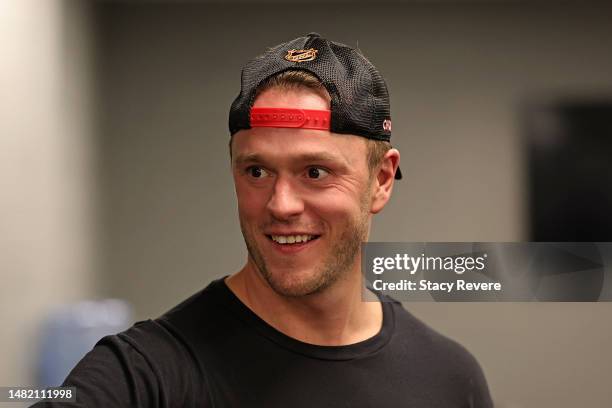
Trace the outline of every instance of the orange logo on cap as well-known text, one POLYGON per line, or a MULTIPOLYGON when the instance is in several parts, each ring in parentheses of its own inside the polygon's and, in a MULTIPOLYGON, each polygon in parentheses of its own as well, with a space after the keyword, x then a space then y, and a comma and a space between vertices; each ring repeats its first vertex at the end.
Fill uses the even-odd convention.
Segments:
POLYGON ((318 50, 311 48, 306 50, 302 49, 295 49, 289 50, 284 58, 289 61, 294 62, 300 62, 311 61, 315 59, 317 55, 318 50))

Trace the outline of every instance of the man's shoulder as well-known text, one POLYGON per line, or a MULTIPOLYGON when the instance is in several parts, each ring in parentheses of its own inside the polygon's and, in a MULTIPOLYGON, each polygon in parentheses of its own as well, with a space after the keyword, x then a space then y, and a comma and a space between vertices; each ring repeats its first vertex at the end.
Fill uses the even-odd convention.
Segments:
POLYGON ((122 332, 102 338, 88 355, 82 359, 66 380, 66 385, 77 385, 82 392, 79 401, 85 406, 140 406, 173 405, 172 401, 182 401, 179 405, 188 406, 208 401, 206 385, 206 371, 201 359, 201 348, 206 348, 205 340, 198 343, 193 341, 193 331, 197 329, 202 333, 215 333, 215 323, 209 321, 216 316, 217 305, 220 301, 215 285, 215 281, 157 318, 140 321, 122 332))
POLYGON ((418 355, 420 360, 434 364, 437 363, 443 364, 446 369, 458 373, 468 373, 476 371, 481 371, 480 365, 470 351, 457 341, 443 334, 431 327, 415 316, 409 311, 399 302, 393 300, 393 308, 396 315, 396 321, 395 336, 410 347, 418 355))
POLYGON ((214 319, 220 319, 218 314, 220 300, 215 286, 219 281, 214 281, 209 285, 188 298, 157 318, 139 321, 124 331, 114 335, 108 336, 99 341, 97 346, 106 348, 117 354, 128 353, 141 360, 155 373, 176 374, 176 371, 184 369, 186 364, 190 366, 196 371, 202 371, 202 367, 197 364, 197 351, 192 339, 192 332, 197 329, 199 333, 213 333, 217 325, 214 319))
POLYGON ((145 320, 136 323, 126 330, 117 334, 103 337, 87 355, 83 357, 66 378, 63 385, 77 387, 78 391, 76 404, 47 403, 36 405, 42 407, 61 407, 69 405, 79 407, 103 407, 114 406, 118 407, 141 406, 161 407, 170 406, 208 406, 208 398, 203 379, 203 372, 186 347, 163 325, 153 320, 145 320))
POLYGON ((222 328, 227 321, 228 313, 231 313, 231 307, 229 288, 228 290, 221 278, 213 281, 203 289, 192 295, 167 311, 154 321, 163 326, 179 338, 189 337, 197 334, 200 337, 207 334, 212 334, 222 328))
POLYGON ((393 349, 400 352, 407 363, 407 370, 416 370, 424 378, 429 378, 438 390, 443 390, 446 395, 469 402, 467 406, 480 407, 491 407, 492 403, 485 376, 480 365, 474 356, 463 345, 432 328, 403 307, 401 303, 394 301, 392 304, 395 316, 394 344, 393 349))

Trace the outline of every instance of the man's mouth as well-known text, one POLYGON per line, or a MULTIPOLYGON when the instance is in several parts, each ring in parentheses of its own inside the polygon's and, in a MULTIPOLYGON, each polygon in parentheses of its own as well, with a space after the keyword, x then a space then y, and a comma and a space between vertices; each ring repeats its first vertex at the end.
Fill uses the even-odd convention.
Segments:
POLYGON ((290 245, 295 244, 306 243, 312 240, 318 239, 320 235, 299 234, 301 235, 265 235, 270 239, 275 242, 282 245, 290 245))

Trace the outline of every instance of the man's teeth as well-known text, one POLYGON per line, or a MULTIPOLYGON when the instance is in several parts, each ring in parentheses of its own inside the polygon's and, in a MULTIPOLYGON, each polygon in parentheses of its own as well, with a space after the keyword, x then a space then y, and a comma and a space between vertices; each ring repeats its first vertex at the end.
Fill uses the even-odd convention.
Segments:
POLYGON ((314 236, 312 235, 271 235, 272 240, 280 244, 292 244, 297 243, 306 242, 314 238, 314 236))

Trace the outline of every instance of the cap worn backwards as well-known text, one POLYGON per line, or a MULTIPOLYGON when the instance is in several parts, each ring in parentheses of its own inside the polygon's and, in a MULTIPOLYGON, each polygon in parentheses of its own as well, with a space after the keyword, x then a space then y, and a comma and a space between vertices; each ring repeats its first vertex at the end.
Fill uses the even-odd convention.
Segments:
MULTIPOLYGON (((330 132, 356 135, 375 140, 390 141, 391 132, 390 102, 386 85, 383 78, 372 64, 357 50, 346 45, 328 40, 314 32, 307 35, 276 46, 249 62, 242 70, 241 91, 231 106, 229 117, 229 128, 231 135, 241 130, 259 126, 322 128, 318 119, 321 115, 298 112, 279 112, 275 115, 268 111, 260 111, 252 108, 257 89, 265 80, 275 75, 288 70, 301 70, 308 71, 319 79, 330 95, 331 107, 326 125, 330 132)), ((395 178, 401 178, 399 168, 395 178)))

